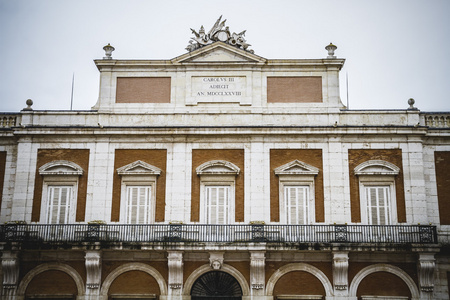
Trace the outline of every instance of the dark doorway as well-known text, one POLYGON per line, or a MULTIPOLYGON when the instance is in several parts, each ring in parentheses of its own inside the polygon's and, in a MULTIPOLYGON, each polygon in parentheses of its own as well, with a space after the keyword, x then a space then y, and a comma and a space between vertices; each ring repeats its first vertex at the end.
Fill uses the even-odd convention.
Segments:
POLYGON ((211 271, 203 275, 196 280, 191 290, 191 300, 206 300, 210 299, 231 300, 241 300, 242 296, 242 290, 240 285, 234 277, 227 273, 219 271, 211 271))

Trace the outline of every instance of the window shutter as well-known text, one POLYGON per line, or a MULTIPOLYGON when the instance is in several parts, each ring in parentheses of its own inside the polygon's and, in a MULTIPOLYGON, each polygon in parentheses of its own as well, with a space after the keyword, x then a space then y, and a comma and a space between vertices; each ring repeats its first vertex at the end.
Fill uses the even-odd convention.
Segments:
POLYGON ((285 200, 286 216, 286 220, 288 224, 309 224, 309 186, 285 186, 285 200))
POLYGON ((126 219, 126 223, 131 224, 145 224, 150 223, 151 195, 151 186, 127 186, 127 198, 126 219))
POLYGON ((69 223, 69 217, 71 201, 72 191, 72 186, 48 186, 47 217, 47 224, 65 224, 69 223))
POLYGON ((208 224, 227 224, 229 215, 229 200, 230 186, 206 186, 206 192, 205 190, 206 198, 206 220, 208 224))
POLYGON ((372 225, 389 225, 391 217, 389 186, 372 186, 366 187, 367 209, 368 223, 372 225))

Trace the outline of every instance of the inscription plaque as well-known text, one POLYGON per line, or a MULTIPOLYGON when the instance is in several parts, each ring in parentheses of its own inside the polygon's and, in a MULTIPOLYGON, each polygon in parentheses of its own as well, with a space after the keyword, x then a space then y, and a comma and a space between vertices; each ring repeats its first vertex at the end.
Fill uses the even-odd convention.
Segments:
POLYGON ((192 77, 192 97, 199 98, 213 102, 226 102, 228 98, 237 98, 245 96, 246 80, 246 76, 212 76, 210 77, 192 77))

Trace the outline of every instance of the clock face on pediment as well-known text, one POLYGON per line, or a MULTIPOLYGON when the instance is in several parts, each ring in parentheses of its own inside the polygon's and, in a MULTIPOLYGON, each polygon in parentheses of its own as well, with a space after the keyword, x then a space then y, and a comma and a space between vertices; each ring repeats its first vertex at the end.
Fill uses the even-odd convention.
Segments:
POLYGON ((266 62, 266 59, 256 55, 221 42, 216 42, 212 44, 201 48, 178 57, 172 60, 173 63, 209 63, 213 62, 224 63, 228 62, 233 63, 246 63, 261 64, 266 62))

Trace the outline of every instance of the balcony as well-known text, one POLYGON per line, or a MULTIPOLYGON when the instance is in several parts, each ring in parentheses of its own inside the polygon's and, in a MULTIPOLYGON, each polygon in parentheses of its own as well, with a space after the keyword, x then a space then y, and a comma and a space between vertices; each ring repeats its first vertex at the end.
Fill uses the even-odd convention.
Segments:
POLYGON ((364 225, 216 225, 170 224, 136 225, 70 224, 59 225, 25 224, 6 224, 0 226, 0 243, 5 247, 22 247, 28 249, 33 249, 59 247, 71 247, 79 245, 100 244, 105 247, 110 247, 116 245, 158 245, 163 246, 177 244, 196 246, 200 244, 247 244, 254 243, 279 244, 298 247, 310 244, 381 244, 387 245, 438 244, 436 226, 418 225, 400 225, 386 226, 364 225))

